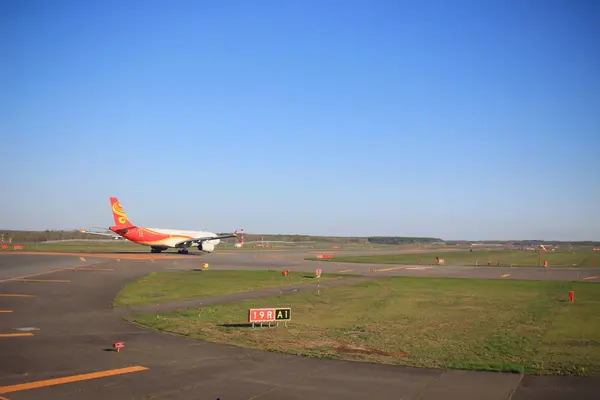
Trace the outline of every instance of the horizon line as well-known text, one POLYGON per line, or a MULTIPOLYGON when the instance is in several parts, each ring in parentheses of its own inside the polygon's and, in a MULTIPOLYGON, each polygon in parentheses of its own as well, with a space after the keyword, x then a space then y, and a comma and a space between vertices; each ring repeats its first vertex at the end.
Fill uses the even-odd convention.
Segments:
MULTIPOLYGON (((243 235, 256 235, 299 236, 319 237, 328 238, 362 239, 377 238, 399 238, 436 240, 442 242, 522 242, 526 241, 535 242, 600 242, 600 239, 534 239, 530 238, 526 239, 495 239, 491 238, 485 239, 445 239, 433 236, 416 236, 394 235, 351 235, 347 236, 343 235, 330 235, 299 233, 254 233, 245 231, 243 235)), ((75 228, 71 229, 43 229, 37 230, 15 229, 0 229, 0 234, 10 232, 40 232, 51 231, 74 232, 80 232, 75 228)))

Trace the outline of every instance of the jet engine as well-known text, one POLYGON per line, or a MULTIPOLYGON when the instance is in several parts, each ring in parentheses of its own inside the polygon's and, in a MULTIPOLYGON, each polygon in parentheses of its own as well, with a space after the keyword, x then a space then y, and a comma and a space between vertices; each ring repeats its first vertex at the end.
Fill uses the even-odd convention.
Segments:
POLYGON ((211 252, 213 252, 215 248, 215 245, 211 243, 207 242, 201 242, 198 246, 198 250, 210 253, 211 252))

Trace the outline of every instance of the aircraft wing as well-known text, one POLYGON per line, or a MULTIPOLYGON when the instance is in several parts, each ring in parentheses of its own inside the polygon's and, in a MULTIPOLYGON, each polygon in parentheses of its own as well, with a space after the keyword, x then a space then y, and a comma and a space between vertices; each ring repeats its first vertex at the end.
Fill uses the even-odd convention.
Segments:
POLYGON ((79 231, 82 233, 92 234, 99 235, 115 237, 119 237, 117 235, 113 233, 101 232, 96 232, 88 231, 83 228, 79 228, 79 231))
POLYGON ((177 247, 187 247, 198 244, 202 242, 207 241, 218 239, 222 239, 226 238, 237 237, 237 230, 230 235, 218 235, 206 237, 196 238, 191 239, 179 242, 174 246, 177 247))

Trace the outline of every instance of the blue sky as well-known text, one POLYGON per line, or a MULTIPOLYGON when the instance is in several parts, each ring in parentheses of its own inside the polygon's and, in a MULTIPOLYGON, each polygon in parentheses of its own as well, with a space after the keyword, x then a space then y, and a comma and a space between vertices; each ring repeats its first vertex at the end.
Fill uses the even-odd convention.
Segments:
POLYGON ((433 236, 448 239, 531 239, 600 240, 600 2, 579 0, 481 1, 173 1, 7 1, 0 2, 0 116, 2 179, 0 202, 0 229, 63 229, 112 224, 108 196, 117 196, 134 223, 146 226, 227 231, 242 227, 248 232, 341 235, 433 236))

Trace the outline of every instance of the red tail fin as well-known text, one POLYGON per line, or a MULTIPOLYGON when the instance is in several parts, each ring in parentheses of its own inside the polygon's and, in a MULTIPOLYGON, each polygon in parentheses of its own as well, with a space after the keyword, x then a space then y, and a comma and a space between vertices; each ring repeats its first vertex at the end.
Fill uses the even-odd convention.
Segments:
POLYGON ((129 220, 120 203, 116 197, 110 197, 111 207, 116 229, 122 229, 134 227, 134 226, 129 220))

